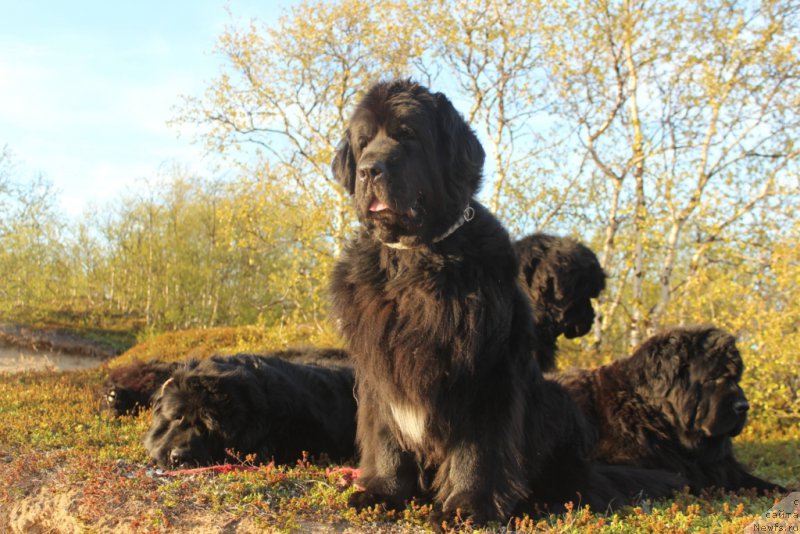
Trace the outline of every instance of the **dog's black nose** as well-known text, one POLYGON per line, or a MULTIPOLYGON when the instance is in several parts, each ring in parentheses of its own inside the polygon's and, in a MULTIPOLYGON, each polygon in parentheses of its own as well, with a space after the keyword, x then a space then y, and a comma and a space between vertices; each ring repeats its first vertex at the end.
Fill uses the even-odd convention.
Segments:
POLYGON ((735 414, 741 415, 747 413, 749 409, 749 404, 747 400, 739 400, 733 403, 733 407, 735 414))
POLYGON ((175 448, 170 451, 169 456, 169 461, 172 466, 179 466, 187 463, 189 458, 186 449, 175 448))
POLYGON ((386 172, 386 168, 383 162, 378 161, 376 162, 368 162, 359 164, 357 171, 359 179, 375 181, 379 180, 385 176, 386 172))

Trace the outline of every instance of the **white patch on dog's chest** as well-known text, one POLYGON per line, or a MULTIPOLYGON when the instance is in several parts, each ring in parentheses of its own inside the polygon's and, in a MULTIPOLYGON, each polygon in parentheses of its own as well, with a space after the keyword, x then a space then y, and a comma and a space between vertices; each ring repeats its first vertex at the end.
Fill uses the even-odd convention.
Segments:
POLYGON ((421 445, 425 434, 426 418, 426 414, 420 408, 405 404, 390 404, 390 409, 393 417, 402 435, 409 443, 417 446, 421 445))

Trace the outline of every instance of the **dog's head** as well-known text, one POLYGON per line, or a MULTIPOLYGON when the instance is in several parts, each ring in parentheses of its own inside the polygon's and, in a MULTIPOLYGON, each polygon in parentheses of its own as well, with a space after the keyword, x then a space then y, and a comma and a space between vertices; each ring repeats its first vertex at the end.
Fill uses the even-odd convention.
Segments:
POLYGON ((404 242, 408 244, 429 243, 455 223, 480 185, 484 152, 474 133, 446 97, 410 81, 399 80, 379 83, 370 88, 356 107, 332 164, 333 174, 352 196, 358 218, 372 236, 386 243, 404 242))
POLYGON ((149 395, 141 394, 140 391, 122 387, 114 384, 110 384, 106 386, 104 398, 105 404, 105 408, 114 414, 119 416, 129 414, 134 414, 139 410, 148 406, 149 395))
POLYGON ((217 362, 208 360, 175 372, 171 378, 163 384, 154 401, 152 423, 144 439, 144 444, 153 459, 162 467, 172 468, 222 463, 228 456, 226 449, 232 449, 244 453, 257 452, 252 450, 253 440, 249 438, 262 425, 257 417, 253 417, 253 406, 264 406, 264 394, 247 378, 248 370, 242 366, 227 368, 217 362))
POLYGON ((564 334, 568 339, 582 336, 590 331, 595 317, 592 299, 597 297, 605 287, 606 275, 593 251, 572 238, 535 233, 515 242, 514 247, 520 263, 520 278, 527 289, 537 309, 543 312, 555 335, 564 334))
POLYGON ((643 385, 643 389, 652 402, 661 404, 686 446, 694 446, 708 439, 723 439, 738 435, 745 425, 749 405, 744 392, 739 384, 743 370, 743 363, 733 337, 720 329, 709 327, 677 328, 652 337, 640 346, 631 358, 637 360, 641 371, 648 378, 643 385))
POLYGON ((154 360, 147 362, 136 361, 130 364, 110 369, 105 386, 105 404, 108 410, 117 415, 122 415, 149 407, 153 396, 161 384, 168 379, 172 372, 178 365, 154 360))

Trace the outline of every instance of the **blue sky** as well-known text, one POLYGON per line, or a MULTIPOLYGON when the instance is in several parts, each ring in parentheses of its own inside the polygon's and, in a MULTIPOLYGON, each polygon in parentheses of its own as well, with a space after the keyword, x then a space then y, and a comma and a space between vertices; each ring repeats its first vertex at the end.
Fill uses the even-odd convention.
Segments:
POLYGON ((153 177, 164 163, 178 162, 200 172, 211 168, 200 147, 192 145, 188 132, 181 133, 167 125, 181 94, 200 95, 217 72, 223 60, 212 51, 225 25, 254 19, 274 23, 293 1, 217 0, 173 0, 125 2, 93 1, 0 1, 0 112, 0 146, 8 144, 18 164, 18 180, 40 171, 58 188, 63 209, 72 216, 81 213, 90 203, 100 206, 125 190, 143 186, 142 177, 153 177))

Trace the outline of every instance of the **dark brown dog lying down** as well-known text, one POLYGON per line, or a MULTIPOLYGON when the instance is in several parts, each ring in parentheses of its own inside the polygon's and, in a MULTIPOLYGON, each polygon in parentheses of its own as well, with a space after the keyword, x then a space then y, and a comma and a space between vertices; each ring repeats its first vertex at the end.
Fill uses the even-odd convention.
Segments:
MULTIPOLYGON (((133 413, 142 408, 148 408, 152 405, 153 396, 164 382, 170 377, 173 371, 184 365, 187 362, 166 362, 154 359, 147 362, 135 361, 130 364, 109 369, 104 398, 106 408, 115 415, 119 416, 129 413, 133 413)), ((341 349, 292 348, 283 350, 265 353, 264 356, 279 357, 297 363, 333 366, 346 366, 350 364, 347 353, 341 349)))
POLYGON ((592 370, 579 370, 548 375, 567 389, 598 433, 599 439, 592 453, 594 459, 609 463, 664 469, 684 475, 694 493, 708 487, 718 487, 730 490, 745 488, 785 491, 782 487, 752 475, 734 459, 731 438, 739 434, 745 425, 749 404, 739 384, 743 369, 743 363, 732 336, 712 326, 670 329, 648 339, 630 356, 592 370))
POLYGON ((222 463, 229 457, 228 450, 235 451, 241 457, 255 453, 257 462, 294 463, 306 453, 314 460, 347 461, 355 457, 355 418, 356 406, 353 394, 354 376, 351 368, 294 363, 278 357, 242 354, 228 357, 214 357, 176 369, 155 396, 152 425, 144 438, 144 445, 154 460, 162 467, 183 467, 222 463))

